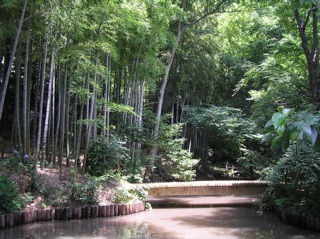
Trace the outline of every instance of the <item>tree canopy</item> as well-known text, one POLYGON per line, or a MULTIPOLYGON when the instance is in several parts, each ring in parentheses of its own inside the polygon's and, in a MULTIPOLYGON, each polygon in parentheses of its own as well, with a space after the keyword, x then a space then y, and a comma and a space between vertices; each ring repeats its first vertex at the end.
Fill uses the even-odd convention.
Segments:
POLYGON ((64 163, 68 166, 81 166, 84 173, 96 168, 100 175, 105 172, 97 161, 101 155, 110 154, 109 169, 146 180, 161 171, 163 180, 183 179, 182 172, 188 170, 188 180, 195 176, 194 171, 197 166, 218 153, 221 162, 229 161, 235 163, 249 150, 266 150, 266 146, 260 144, 265 125, 279 106, 314 113, 319 109, 318 82, 319 78, 318 37, 319 0, 279 1, 227 1, 124 0, 100 0, 96 1, 74 0, 69 1, 59 0, 1 0, 0 5, 0 91, 0 134, 3 154, 18 150, 23 155, 33 155, 36 167, 45 167, 48 163, 61 168, 64 163))

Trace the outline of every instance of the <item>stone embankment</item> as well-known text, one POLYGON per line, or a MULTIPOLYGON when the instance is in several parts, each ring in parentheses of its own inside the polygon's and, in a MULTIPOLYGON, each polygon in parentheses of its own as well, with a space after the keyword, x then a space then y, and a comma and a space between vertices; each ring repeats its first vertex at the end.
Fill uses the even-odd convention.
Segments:
POLYGON ((31 223, 44 221, 61 220, 65 220, 80 219, 102 217, 109 217, 125 215, 131 214, 143 211, 145 210, 145 202, 136 202, 138 203, 125 204, 103 205, 95 206, 91 206, 72 208, 63 208, 49 209, 26 211, 20 212, 16 214, 6 214, 0 215, 0 228, 10 227, 20 225, 31 223))

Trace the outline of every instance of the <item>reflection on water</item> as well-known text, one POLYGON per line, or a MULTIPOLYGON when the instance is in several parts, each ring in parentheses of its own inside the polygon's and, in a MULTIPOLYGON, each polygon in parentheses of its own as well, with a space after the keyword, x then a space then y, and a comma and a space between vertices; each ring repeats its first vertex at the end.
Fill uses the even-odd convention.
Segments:
POLYGON ((320 233, 310 232, 302 229, 289 226, 283 223, 273 214, 268 213, 264 214, 258 213, 254 207, 242 206, 236 207, 184 208, 170 208, 154 209, 132 215, 109 218, 103 218, 63 221, 37 223, 5 229, 0 229, 0 239, 17 239, 21 238, 38 239, 74 239, 95 238, 99 239, 106 238, 117 238, 164 239, 168 238, 172 239, 179 238, 194 239, 205 238, 232 238, 243 239, 264 238, 268 239, 299 238, 320 238, 320 233))

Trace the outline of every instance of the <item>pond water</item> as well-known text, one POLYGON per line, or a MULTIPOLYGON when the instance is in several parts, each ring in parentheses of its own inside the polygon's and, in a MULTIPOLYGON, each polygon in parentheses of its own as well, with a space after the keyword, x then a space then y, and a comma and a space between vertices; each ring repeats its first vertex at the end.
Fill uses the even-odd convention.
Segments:
MULTIPOLYGON (((48 222, 35 223, 4 229, 0 229, 0 239, 20 239, 24 238, 33 239, 60 239, 115 238, 166 239, 171 239, 180 238, 187 239, 228 238, 247 239, 260 238, 273 239, 295 238, 299 239, 308 238, 320 238, 320 233, 313 232, 283 224, 274 213, 262 213, 257 207, 251 206, 258 200, 251 196, 245 200, 244 198, 228 196, 229 197, 183 197, 167 199, 162 198, 161 208, 156 208, 135 214, 108 218, 101 218, 77 220, 48 222), (169 208, 169 204, 179 205, 179 207, 169 208), (182 207, 181 202, 187 204, 191 204, 187 207, 182 207), (208 202, 213 200, 215 203, 209 205, 208 202), (228 202, 232 202, 232 206, 228 206, 228 202), (165 207, 164 203, 165 201, 169 202, 165 207), (252 202, 250 206, 248 200, 252 202)), ((150 201, 159 201, 159 199, 154 199, 150 201)))

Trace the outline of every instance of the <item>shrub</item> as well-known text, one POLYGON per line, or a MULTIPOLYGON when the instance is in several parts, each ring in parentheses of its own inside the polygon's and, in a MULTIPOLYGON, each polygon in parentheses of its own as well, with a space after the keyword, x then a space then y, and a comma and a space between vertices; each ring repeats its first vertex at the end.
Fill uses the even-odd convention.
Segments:
POLYGON ((23 209, 27 202, 28 201, 24 199, 19 197, 17 188, 13 185, 12 181, 9 178, 9 176, 3 174, 1 175, 0 176, 0 213, 6 213, 10 212, 12 213, 16 213, 20 210, 23 209))
POLYGON ((114 203, 127 203, 141 201, 145 200, 147 195, 147 191, 145 191, 146 188, 138 186, 134 187, 128 187, 125 185, 125 181, 121 180, 120 179, 120 184, 116 187, 114 189, 114 196, 111 201, 114 203))
POLYGON ((85 183, 77 183, 74 179, 72 180, 70 185, 66 185, 67 189, 71 190, 67 193, 69 202, 72 204, 78 205, 78 206, 82 205, 91 204, 95 204, 98 202, 97 195, 97 186, 98 184, 95 178, 89 178, 89 180, 85 183))
POLYGON ((295 145, 290 146, 285 154, 275 166, 272 171, 269 179, 271 183, 268 194, 268 197, 279 206, 291 211, 291 212, 302 215, 320 215, 320 207, 319 203, 320 195, 320 153, 314 153, 311 143, 301 142, 298 151, 295 145))
POLYGON ((98 183, 94 178, 86 178, 86 182, 78 182, 76 179, 77 170, 73 170, 72 175, 71 182, 64 182, 62 183, 54 181, 45 175, 37 174, 34 181, 34 185, 37 190, 44 195, 44 201, 45 205, 60 206, 65 206, 74 205, 78 206, 90 204, 96 204, 98 200, 98 189, 97 191, 98 183))
POLYGON ((88 149, 88 171, 91 175, 96 176, 102 176, 107 172, 111 170, 120 170, 121 167, 125 168, 126 162, 127 164, 128 154, 127 156, 128 149, 123 146, 124 142, 118 139, 114 138, 109 141, 103 138, 99 138, 99 139, 92 141, 88 149))
POLYGON ((246 178, 255 179, 259 178, 261 179, 265 179, 265 177, 269 176, 270 166, 272 166, 273 160, 268 157, 265 156, 261 153, 257 151, 244 148, 242 148, 243 156, 238 159, 237 161, 238 165, 241 169, 240 174, 246 178))
POLYGON ((170 125, 163 129, 159 136, 158 142, 159 152, 158 159, 156 163, 155 162, 156 169, 155 171, 162 180, 169 181, 177 180, 182 181, 192 181, 195 176, 195 171, 194 166, 200 161, 197 159, 193 159, 193 155, 187 150, 181 148, 184 142, 183 138, 178 137, 182 125, 176 124, 178 125, 170 125))

